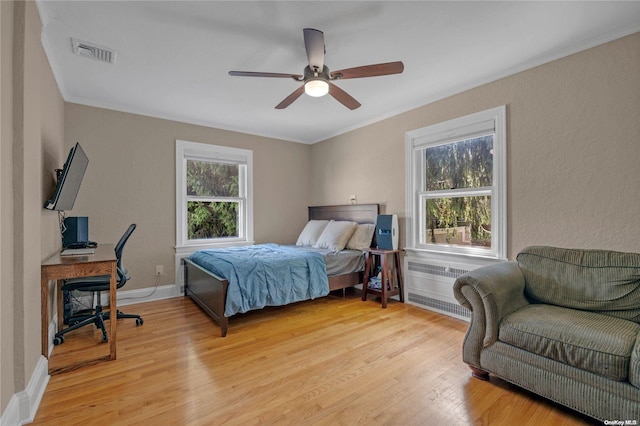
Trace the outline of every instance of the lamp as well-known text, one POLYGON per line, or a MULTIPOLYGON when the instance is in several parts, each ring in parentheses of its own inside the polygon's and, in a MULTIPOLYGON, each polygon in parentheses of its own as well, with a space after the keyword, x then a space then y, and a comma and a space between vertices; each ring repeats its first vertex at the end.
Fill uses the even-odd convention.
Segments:
POLYGON ((313 79, 307 81, 304 86, 305 88, 305 93, 310 96, 315 97, 321 97, 327 94, 329 90, 329 85, 327 81, 320 79, 313 79))

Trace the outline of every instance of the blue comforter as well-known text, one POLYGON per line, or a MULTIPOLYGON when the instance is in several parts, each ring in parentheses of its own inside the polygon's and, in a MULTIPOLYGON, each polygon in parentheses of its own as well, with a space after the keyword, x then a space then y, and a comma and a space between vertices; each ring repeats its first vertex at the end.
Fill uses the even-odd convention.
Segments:
POLYGON ((225 317, 269 306, 282 305, 323 296, 329 294, 329 287, 324 258, 322 254, 303 250, 293 247, 280 246, 276 244, 263 244, 258 245, 217 249, 206 249, 195 252, 189 258, 192 262, 229 281, 225 311, 225 317))

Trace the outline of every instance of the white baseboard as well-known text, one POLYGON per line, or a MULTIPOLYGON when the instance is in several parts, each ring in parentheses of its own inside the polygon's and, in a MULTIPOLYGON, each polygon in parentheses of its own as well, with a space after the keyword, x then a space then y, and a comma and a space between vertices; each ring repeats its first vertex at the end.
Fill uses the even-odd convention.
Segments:
POLYGON ((33 422, 50 377, 48 374, 48 360, 41 355, 25 390, 13 395, 8 405, 0 418, 0 426, 12 426, 28 424, 33 422))
POLYGON ((117 291, 117 301, 118 307, 133 304, 153 301, 160 300, 182 296, 179 287, 174 284, 159 286, 154 289, 146 288, 142 289, 124 290, 117 291))
POLYGON ((11 426, 20 425, 21 423, 19 416, 19 402, 17 394, 14 394, 10 400, 9 403, 2 414, 0 418, 0 426, 11 426))

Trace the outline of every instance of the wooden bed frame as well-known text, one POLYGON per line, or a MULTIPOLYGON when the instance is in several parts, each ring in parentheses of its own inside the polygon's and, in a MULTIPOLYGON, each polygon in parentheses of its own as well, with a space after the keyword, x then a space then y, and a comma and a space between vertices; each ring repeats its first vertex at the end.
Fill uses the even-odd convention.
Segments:
MULTIPOLYGON (((227 335, 229 318, 224 315, 228 285, 228 281, 208 271, 184 258, 185 272, 185 283, 184 292, 208 314, 215 321, 220 325, 223 338, 227 335)), ((359 223, 376 223, 379 208, 379 204, 362 204, 360 205, 313 206, 308 208, 308 214, 309 220, 340 220, 353 221, 359 223)), ((362 272, 354 272, 349 274, 329 276, 329 290, 332 291, 346 288, 362 283, 362 272)))

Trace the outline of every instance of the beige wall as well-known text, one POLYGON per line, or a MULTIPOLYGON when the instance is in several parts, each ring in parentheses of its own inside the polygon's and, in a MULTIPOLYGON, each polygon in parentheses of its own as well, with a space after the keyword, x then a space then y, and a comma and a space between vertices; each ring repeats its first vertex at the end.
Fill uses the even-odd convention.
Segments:
POLYGON ((40 339, 41 334, 40 315, 40 262, 60 248, 60 241, 45 237, 56 234, 57 219, 43 211, 44 194, 43 173, 53 163, 59 163, 63 146, 64 105, 40 42, 41 26, 35 2, 0 2, 2 47, 0 73, 2 104, 1 153, 0 172, 2 192, 0 210, 1 262, 0 343, 0 407, 3 413, 14 394, 24 391, 41 356, 40 339))
POLYGON ((126 113, 67 103, 65 116, 67 148, 79 141, 89 158, 89 165, 75 205, 69 216, 89 216, 89 238, 99 242, 115 242, 131 222, 139 225, 127 245, 125 262, 132 278, 126 289, 149 287, 155 282, 155 265, 164 265, 164 274, 159 285, 175 283, 174 259, 175 249, 175 139, 249 149, 253 151, 254 173, 254 237, 257 242, 291 243, 295 241, 306 220, 309 201, 309 188, 310 146, 126 113))
MULTIPOLYGON (((508 194, 508 257, 513 258, 524 246, 536 244, 586 248, 600 248, 639 252, 640 230, 636 220, 640 209, 640 172, 640 32, 632 35, 418 108, 383 121, 327 140, 311 146, 311 204, 345 203, 349 194, 357 194, 359 202, 384 202, 386 211, 405 218, 405 132, 500 105, 507 104, 508 194)), ((404 243, 404 221, 401 219, 401 244, 404 243)))
MULTIPOLYGON (((65 105, 46 58, 43 58, 44 69, 43 74, 41 113, 42 169, 40 199, 43 206, 46 199, 50 199, 55 189, 55 170, 62 167, 68 153, 65 148, 64 119, 65 105)), ((40 207, 42 225, 41 240, 41 251, 43 255, 47 256, 61 248, 61 237, 57 213, 40 207)))
POLYGON ((13 309, 13 215, 12 160, 13 124, 12 106, 13 102, 12 77, 13 15, 13 3, 7 2, 0 2, 0 148, 0 303, 0 414, 4 411, 10 399, 15 392, 14 381, 14 332, 13 309))
MULTIPOLYGON (((42 261, 61 249, 61 240, 58 213, 43 208, 44 202, 50 198, 55 188, 55 169, 61 168, 66 158, 64 126, 64 101, 61 95, 45 54, 40 47, 41 94, 40 103, 40 137, 41 163, 40 172, 39 193, 34 203, 38 206, 33 210, 40 213, 40 246, 42 261)), ((54 282, 49 283, 49 320, 56 314, 54 282)), ((40 331, 41 327, 39 322, 32 326, 40 331)), ((40 304, 40 296, 36 295, 38 302, 40 304)), ((28 316, 35 318, 32 314, 28 316)))

